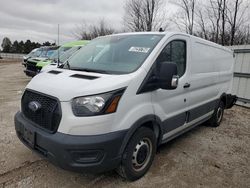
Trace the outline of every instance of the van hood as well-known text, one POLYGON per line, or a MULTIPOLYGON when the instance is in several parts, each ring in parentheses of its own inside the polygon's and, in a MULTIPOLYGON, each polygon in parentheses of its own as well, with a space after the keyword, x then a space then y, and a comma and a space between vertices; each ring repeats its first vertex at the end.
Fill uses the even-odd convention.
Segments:
POLYGON ((53 61, 49 59, 45 59, 47 60, 40 61, 35 65, 38 67, 43 67, 47 65, 48 65, 53 62, 53 61))
POLYGON ((34 90, 42 93, 56 97, 61 101, 69 101, 74 98, 80 96, 84 96, 97 94, 107 92, 125 87, 127 87, 132 78, 130 74, 124 75, 114 75, 94 73, 81 71, 75 71, 63 69, 56 68, 51 70, 47 70, 35 76, 29 83, 26 87, 28 89, 34 90))

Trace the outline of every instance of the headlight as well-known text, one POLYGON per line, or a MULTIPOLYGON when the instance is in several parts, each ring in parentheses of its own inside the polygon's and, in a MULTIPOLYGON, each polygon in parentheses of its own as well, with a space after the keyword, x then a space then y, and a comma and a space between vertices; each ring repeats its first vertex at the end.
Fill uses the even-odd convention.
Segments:
POLYGON ((125 89, 124 88, 119 90, 118 90, 96 95, 80 97, 74 98, 72 102, 72 108, 74 115, 79 116, 88 116, 99 115, 103 114, 112 113, 116 111, 119 101, 125 89))

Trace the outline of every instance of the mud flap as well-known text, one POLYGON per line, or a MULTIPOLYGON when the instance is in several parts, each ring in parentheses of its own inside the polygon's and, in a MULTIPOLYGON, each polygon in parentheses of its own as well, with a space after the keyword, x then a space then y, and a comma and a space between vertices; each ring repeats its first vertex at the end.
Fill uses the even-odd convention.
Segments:
POLYGON ((236 102, 238 98, 236 95, 227 94, 226 97, 226 104, 225 108, 228 109, 233 107, 233 106, 236 102))

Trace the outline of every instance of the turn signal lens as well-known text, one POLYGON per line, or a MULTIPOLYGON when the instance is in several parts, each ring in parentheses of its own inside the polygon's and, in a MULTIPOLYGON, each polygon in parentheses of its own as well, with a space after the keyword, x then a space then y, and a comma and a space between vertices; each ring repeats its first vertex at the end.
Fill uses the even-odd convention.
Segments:
POLYGON ((106 110, 105 112, 108 113, 112 113, 116 111, 119 101, 121 97, 122 96, 116 96, 113 100, 109 106, 106 110))

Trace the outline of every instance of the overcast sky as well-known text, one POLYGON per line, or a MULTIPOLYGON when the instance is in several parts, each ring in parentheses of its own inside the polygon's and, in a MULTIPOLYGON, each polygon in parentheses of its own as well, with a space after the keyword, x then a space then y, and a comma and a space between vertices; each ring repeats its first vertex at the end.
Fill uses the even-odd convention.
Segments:
POLYGON ((57 25, 60 24, 60 43, 72 40, 74 40, 72 33, 77 24, 84 22, 88 24, 94 24, 104 17, 112 27, 118 29, 122 28, 123 10, 125 0, 0 0, 0 44, 5 36, 10 38, 12 42, 15 40, 25 40, 29 39, 40 42, 49 41, 54 42, 57 38, 57 25))

